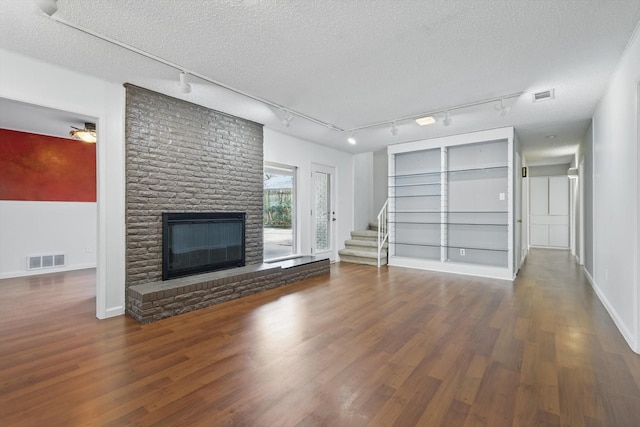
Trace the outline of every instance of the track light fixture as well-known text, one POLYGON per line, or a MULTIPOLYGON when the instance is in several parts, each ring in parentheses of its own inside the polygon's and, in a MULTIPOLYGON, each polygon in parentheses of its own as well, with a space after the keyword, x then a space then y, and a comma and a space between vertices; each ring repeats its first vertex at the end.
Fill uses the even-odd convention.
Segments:
POLYGON ((181 72, 179 76, 179 90, 183 93, 190 93, 191 91, 191 86, 187 80, 187 73, 183 72, 181 72))
POLYGON ((390 131, 393 136, 396 136, 398 133, 398 129, 395 122, 392 122, 390 131))
POLYGON ((289 112, 285 110, 285 116, 282 120, 282 122, 285 127, 289 127, 291 122, 294 118, 294 116, 289 112))
POLYGON ((505 116, 510 112, 511 108, 512 107, 505 106, 503 102, 503 99, 500 99, 499 103, 494 104, 494 108, 501 116, 505 116))
POLYGON ((354 132, 351 132, 349 138, 348 136, 347 140, 350 144, 355 145, 357 141, 356 141, 354 132))
POLYGON ((55 13, 56 13, 58 9, 57 4, 57 0, 35 0, 36 5, 43 11, 46 15, 51 16, 55 13))
POLYGON ((449 115, 449 111, 445 111, 444 114, 443 122, 442 122, 445 127, 450 125, 452 122, 452 120, 449 115))

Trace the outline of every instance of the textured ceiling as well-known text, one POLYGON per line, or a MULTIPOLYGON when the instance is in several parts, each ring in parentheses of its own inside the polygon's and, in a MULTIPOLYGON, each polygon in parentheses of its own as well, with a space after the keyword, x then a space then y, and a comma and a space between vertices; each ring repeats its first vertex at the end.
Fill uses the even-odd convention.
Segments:
POLYGON ((505 126, 514 126, 523 143, 527 159, 533 163, 566 162, 588 126, 589 120, 640 18, 640 0, 502 0, 424 0, 317 0, 313 1, 253 0, 168 0, 144 1, 118 0, 59 0, 54 20, 46 16, 29 0, 3 0, 0 12, 0 47, 82 71, 111 81, 131 83, 259 122, 274 129, 349 152, 373 151, 395 143, 505 126), (513 109, 503 118, 489 104, 451 111, 452 125, 419 127, 412 121, 398 122, 399 133, 393 137, 388 124, 356 132, 356 146, 346 144, 347 132, 339 132, 297 117, 287 129, 281 122, 284 112, 192 77, 193 93, 183 94, 178 91, 176 70, 61 24, 56 19, 67 21, 153 54, 193 72, 345 130, 433 111, 441 112, 451 107, 524 91, 519 98, 506 101, 513 109), (555 100, 533 104, 532 92, 555 88, 555 100), (76 61, 85 54, 88 60, 76 61))

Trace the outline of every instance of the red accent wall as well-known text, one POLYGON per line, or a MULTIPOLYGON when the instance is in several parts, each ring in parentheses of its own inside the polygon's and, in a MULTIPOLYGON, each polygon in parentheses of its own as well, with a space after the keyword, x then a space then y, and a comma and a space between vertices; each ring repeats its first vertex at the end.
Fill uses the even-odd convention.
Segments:
POLYGON ((22 132, 4 129, 0 129, 0 200, 96 202, 96 144, 86 143, 81 141, 22 132))

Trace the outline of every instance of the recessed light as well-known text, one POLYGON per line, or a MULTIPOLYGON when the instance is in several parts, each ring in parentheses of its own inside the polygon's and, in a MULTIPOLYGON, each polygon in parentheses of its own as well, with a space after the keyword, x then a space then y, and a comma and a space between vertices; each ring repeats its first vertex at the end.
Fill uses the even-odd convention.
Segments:
POLYGON ((423 126, 432 124, 436 122, 436 119, 432 116, 427 116, 425 117, 419 118, 415 120, 418 125, 423 126))
POLYGON ((549 139, 553 139, 557 137, 557 135, 548 135, 544 138, 549 139))

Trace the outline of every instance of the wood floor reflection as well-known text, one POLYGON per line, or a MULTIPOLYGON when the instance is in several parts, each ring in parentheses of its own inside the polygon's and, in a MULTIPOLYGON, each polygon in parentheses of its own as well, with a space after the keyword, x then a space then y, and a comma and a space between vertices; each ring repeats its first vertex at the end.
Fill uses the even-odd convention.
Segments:
POLYGON ((332 266, 331 274, 143 326, 125 316, 101 321, 95 319, 95 273, 91 270, 0 281, 0 426, 101 426, 105 425, 218 426, 609 426, 640 426, 640 356, 630 350, 580 271, 566 252, 533 250, 515 283, 391 267, 380 268, 347 264, 332 266))

